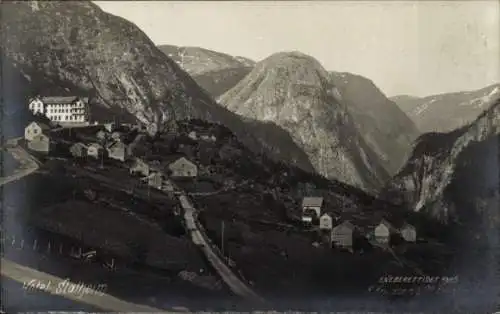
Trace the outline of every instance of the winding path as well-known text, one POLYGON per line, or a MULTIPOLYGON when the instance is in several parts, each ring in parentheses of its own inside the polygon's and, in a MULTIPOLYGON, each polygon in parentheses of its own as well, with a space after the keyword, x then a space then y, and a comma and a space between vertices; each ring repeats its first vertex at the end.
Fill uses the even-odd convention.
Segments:
POLYGON ((220 275, 223 280, 234 293, 249 300, 259 302, 266 302, 263 298, 258 295, 250 288, 237 276, 233 272, 215 252, 207 240, 200 231, 197 225, 197 221, 195 217, 196 211, 192 204, 185 194, 180 194, 178 197, 181 204, 184 210, 184 215, 183 215, 187 228, 190 232, 193 243, 199 246, 209 262, 220 275))

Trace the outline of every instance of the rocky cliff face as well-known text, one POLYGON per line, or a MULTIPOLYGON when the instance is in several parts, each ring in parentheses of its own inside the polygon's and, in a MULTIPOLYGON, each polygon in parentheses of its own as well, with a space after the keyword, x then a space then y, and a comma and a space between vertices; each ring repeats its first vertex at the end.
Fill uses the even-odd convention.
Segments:
POLYGON ((403 169, 393 179, 382 192, 382 196, 394 202, 405 204, 415 211, 422 211, 437 219, 447 222, 454 221, 462 223, 469 223, 473 220, 478 219, 478 214, 490 211, 487 215, 491 221, 498 218, 498 196, 500 184, 499 156, 500 136, 500 102, 497 102, 470 124, 449 133, 428 133, 421 136, 417 142, 411 157, 403 169))
POLYGON ((255 62, 249 59, 241 57, 235 57, 222 53, 202 48, 194 47, 180 47, 169 45, 160 45, 158 48, 177 63, 181 68, 191 75, 196 82, 212 96, 217 97, 233 87, 250 72, 255 64, 255 62))
POLYGON ((494 102, 500 98, 500 84, 495 84, 476 91, 451 93, 430 96, 422 98, 403 95, 390 98, 400 106, 400 107, 415 123, 421 132, 447 132, 461 127, 473 121, 485 110, 491 106, 494 102))
POLYGON ((414 124, 402 110, 393 102, 386 97, 380 89, 370 80, 361 76, 349 73, 330 72, 330 78, 339 91, 341 96, 341 100, 351 115, 361 135, 365 140, 367 144, 380 158, 384 167, 391 175, 396 173, 403 164, 411 151, 414 140, 418 137, 419 132, 414 124))
POLYGON ((252 71, 233 88, 219 98, 219 102, 232 111, 247 117, 263 121, 271 121, 281 126, 291 134, 294 140, 308 155, 316 170, 329 178, 335 178, 370 191, 378 189, 388 176, 377 155, 365 141, 358 131, 352 116, 342 102, 340 92, 330 81, 328 72, 313 58, 298 52, 286 52, 275 54, 258 63, 252 71))
POLYGON ((102 109, 117 112, 126 112, 147 125, 152 133, 162 130, 166 122, 172 119, 198 118, 227 125, 250 149, 264 151, 276 159, 295 164, 305 169, 313 171, 307 157, 293 142, 286 132, 280 128, 264 125, 274 133, 272 137, 259 138, 254 135, 261 124, 245 122, 238 116, 221 107, 185 72, 171 59, 159 50, 142 31, 133 24, 121 18, 105 13, 97 6, 89 2, 77 1, 42 2, 33 1, 29 2, 3 2, 1 23, 3 62, 12 62, 30 84, 29 90, 43 94, 49 90, 64 90, 70 93, 96 93, 97 105, 91 110, 102 109), (273 138, 277 142, 270 142, 268 138, 273 138))

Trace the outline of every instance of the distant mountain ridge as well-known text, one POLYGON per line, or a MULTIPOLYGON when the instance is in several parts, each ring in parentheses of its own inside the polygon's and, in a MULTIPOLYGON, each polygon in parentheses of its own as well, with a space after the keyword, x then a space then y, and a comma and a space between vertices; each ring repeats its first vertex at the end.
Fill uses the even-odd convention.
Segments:
POLYGON ((255 65, 255 62, 247 58, 237 56, 233 56, 223 53, 199 47, 183 47, 171 45, 159 45, 158 48, 179 65, 183 69, 192 76, 196 76, 208 72, 215 71, 219 71, 224 69, 252 67, 255 65))
POLYGON ((170 45, 160 45, 158 48, 177 63, 183 69, 190 74, 197 83, 213 97, 218 97, 235 85, 249 73, 255 64, 254 61, 244 57, 234 56, 198 47, 181 47, 170 45))
MULTIPOLYGON (((275 159, 297 165, 309 171, 314 171, 307 157, 296 145, 286 131, 274 125, 245 120, 217 104, 196 82, 171 59, 161 52, 139 28, 125 19, 106 13, 93 3, 84 1, 26 2, 1 2, 2 14, 2 62, 10 62, 25 79, 26 91, 42 94, 49 91, 83 94, 95 94, 96 102, 90 110, 105 111, 118 115, 123 114, 130 115, 148 126, 150 133, 155 133, 168 127, 168 121, 186 118, 196 118, 223 124, 229 128, 252 150, 265 152, 275 159), (261 133, 261 125, 272 135, 259 138, 255 135, 261 133)), ((27 106, 15 95, 11 95, 3 100, 10 109, 20 106, 27 106)))
POLYGON ((500 97, 500 84, 494 84, 478 90, 443 94, 428 96, 423 98, 405 95, 390 97, 415 123, 421 132, 447 132, 463 126, 473 121, 485 110, 500 97))
POLYGON ((359 133, 351 115, 340 99, 339 90, 330 82, 329 73, 313 58, 299 52, 283 52, 274 54, 257 64, 252 71, 233 88, 217 99, 230 110, 243 116, 262 121, 271 121, 281 126, 291 134, 294 140, 307 154, 316 170, 329 178, 334 178, 370 191, 376 190, 390 177, 378 158, 359 133))

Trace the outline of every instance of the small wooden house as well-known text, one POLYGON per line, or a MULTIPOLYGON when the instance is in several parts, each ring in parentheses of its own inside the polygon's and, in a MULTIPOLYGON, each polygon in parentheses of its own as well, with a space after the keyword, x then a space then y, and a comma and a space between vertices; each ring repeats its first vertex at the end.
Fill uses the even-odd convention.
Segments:
POLYGON ((184 157, 180 157, 180 158, 173 162, 174 163, 169 164, 168 168, 171 172, 171 176, 174 177, 196 177, 197 175, 198 170, 197 166, 186 158, 184 157))
POLYGON ((172 192, 174 191, 174 187, 172 183, 168 180, 165 180, 163 183, 162 190, 168 192, 172 192))
POLYGON ((115 131, 111 133, 111 139, 114 141, 122 141, 123 137, 123 134, 121 132, 115 131))
POLYGON ((400 228, 400 232, 401 236, 405 241, 410 242, 415 242, 416 240, 416 231, 415 227, 407 223, 406 223, 400 228))
POLYGON ((49 137, 42 133, 33 137, 27 144, 28 148, 31 150, 36 151, 42 153, 48 154, 54 146, 49 137))
POLYGON ((27 141, 31 141, 35 138, 34 137, 39 135, 43 133, 47 134, 48 131, 50 131, 50 126, 46 124, 38 122, 33 121, 25 127, 25 132, 24 137, 27 141))
POLYGON ((128 152, 127 147, 123 142, 119 141, 115 141, 107 145, 106 149, 108 153, 109 158, 115 159, 121 161, 125 161, 125 160, 128 156, 128 152))
POLYGON ((191 131, 190 133, 189 131, 188 137, 194 140, 197 140, 198 138, 197 133, 195 131, 191 131))
POLYGON ((331 216, 329 214, 325 213, 319 218, 319 228, 322 230, 331 230, 333 227, 333 220, 331 216))
POLYGON ((103 130, 99 130, 96 134, 96 138, 100 141, 104 141, 108 139, 108 134, 107 132, 103 130))
POLYGON ((75 158, 82 158, 86 156, 88 147, 84 144, 80 142, 72 144, 69 150, 71 155, 75 158))
POLYGON ((302 222, 310 224, 311 222, 312 224, 312 217, 310 216, 304 215, 306 216, 302 216, 302 222))
POLYGON ((132 162, 130 167, 129 170, 130 174, 134 175, 139 174, 142 176, 147 177, 150 173, 149 165, 146 162, 139 158, 135 158, 132 162))
POLYGON ((163 183, 164 177, 163 179, 163 174, 160 172, 152 172, 148 177, 148 185, 155 188, 160 189, 162 189, 163 183))
POLYGON ((303 216, 309 216, 308 213, 314 212, 316 216, 316 217, 320 217, 322 208, 323 201, 323 197, 304 197, 302 203, 302 210, 303 216))
POLYGON ((95 159, 102 157, 104 154, 104 150, 102 146, 100 144, 96 143, 91 143, 87 148, 87 155, 90 157, 97 158, 95 159))
POLYGON ((201 140, 207 141, 214 142, 216 141, 216 137, 207 132, 202 132, 198 134, 198 135, 201 140))
POLYGON ((391 224, 386 220, 382 219, 380 223, 374 228, 373 235, 374 240, 382 244, 388 244, 390 240, 391 231, 393 228, 391 224))
POLYGON ((116 124, 112 122, 110 123, 105 123, 104 126, 105 130, 110 133, 115 131, 116 127, 116 124))
POLYGON ((348 221, 345 221, 332 228, 331 235, 332 242, 334 246, 341 247, 352 247, 353 243, 353 235, 356 228, 353 224, 348 221))

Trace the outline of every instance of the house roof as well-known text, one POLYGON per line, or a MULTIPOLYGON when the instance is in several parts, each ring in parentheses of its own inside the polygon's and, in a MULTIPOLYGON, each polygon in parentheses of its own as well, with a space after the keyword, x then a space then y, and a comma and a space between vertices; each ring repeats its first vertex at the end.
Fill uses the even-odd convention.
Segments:
POLYGON ((304 197, 302 203, 302 207, 321 207, 323 202, 323 197, 304 197))
POLYGON ((126 146, 123 142, 119 141, 115 141, 111 142, 110 141, 107 145, 106 143, 106 148, 110 149, 111 148, 115 147, 116 146, 121 146, 125 147, 126 146))
POLYGON ((38 134, 32 138, 34 139, 32 140, 37 140, 42 138, 45 139, 49 139, 49 135, 48 137, 46 134, 40 133, 42 134, 38 134))
POLYGON ((68 96, 47 96, 39 98, 41 101, 46 104, 68 103, 71 103, 79 99, 85 102, 86 103, 88 103, 89 98, 88 97, 68 96))
POLYGON ((28 126, 35 124, 39 126, 42 130, 49 130, 51 129, 50 126, 44 123, 36 121, 32 121, 34 122, 31 122, 28 126))
POLYGON ((412 225, 405 222, 400 228, 401 229, 414 229, 416 228, 412 225))
POLYGON ((125 162, 128 164, 132 167, 134 167, 140 164, 149 168, 149 165, 141 158, 136 157, 132 159, 131 159, 125 162))
POLYGON ((71 145, 73 147, 77 146, 81 146, 81 147, 86 149, 88 148, 87 145, 83 144, 85 143, 78 142, 71 145))
POLYGON ((356 226, 349 221, 347 220, 345 221, 344 221, 334 226, 334 228, 336 228, 340 226, 343 226, 349 228, 353 230, 356 229, 356 226))
POLYGON ((93 147, 100 149, 104 148, 102 147, 103 146, 97 143, 92 143, 88 145, 88 148, 93 147))
POLYGON ((327 213, 324 213, 324 214, 320 216, 320 219, 324 217, 326 218, 327 217, 331 219, 332 219, 332 216, 327 213))
POLYGON ((389 223, 386 219, 382 219, 379 224, 380 225, 384 225, 390 229, 391 228, 393 228, 392 224, 389 223))
POLYGON ((190 161, 186 156, 182 155, 171 155, 170 157, 169 155, 168 161, 169 167, 174 166, 181 162, 186 162, 195 165, 194 162, 190 161))
POLYGON ((151 172, 147 177, 147 178, 151 178, 157 176, 163 176, 163 173, 159 172, 151 172))

